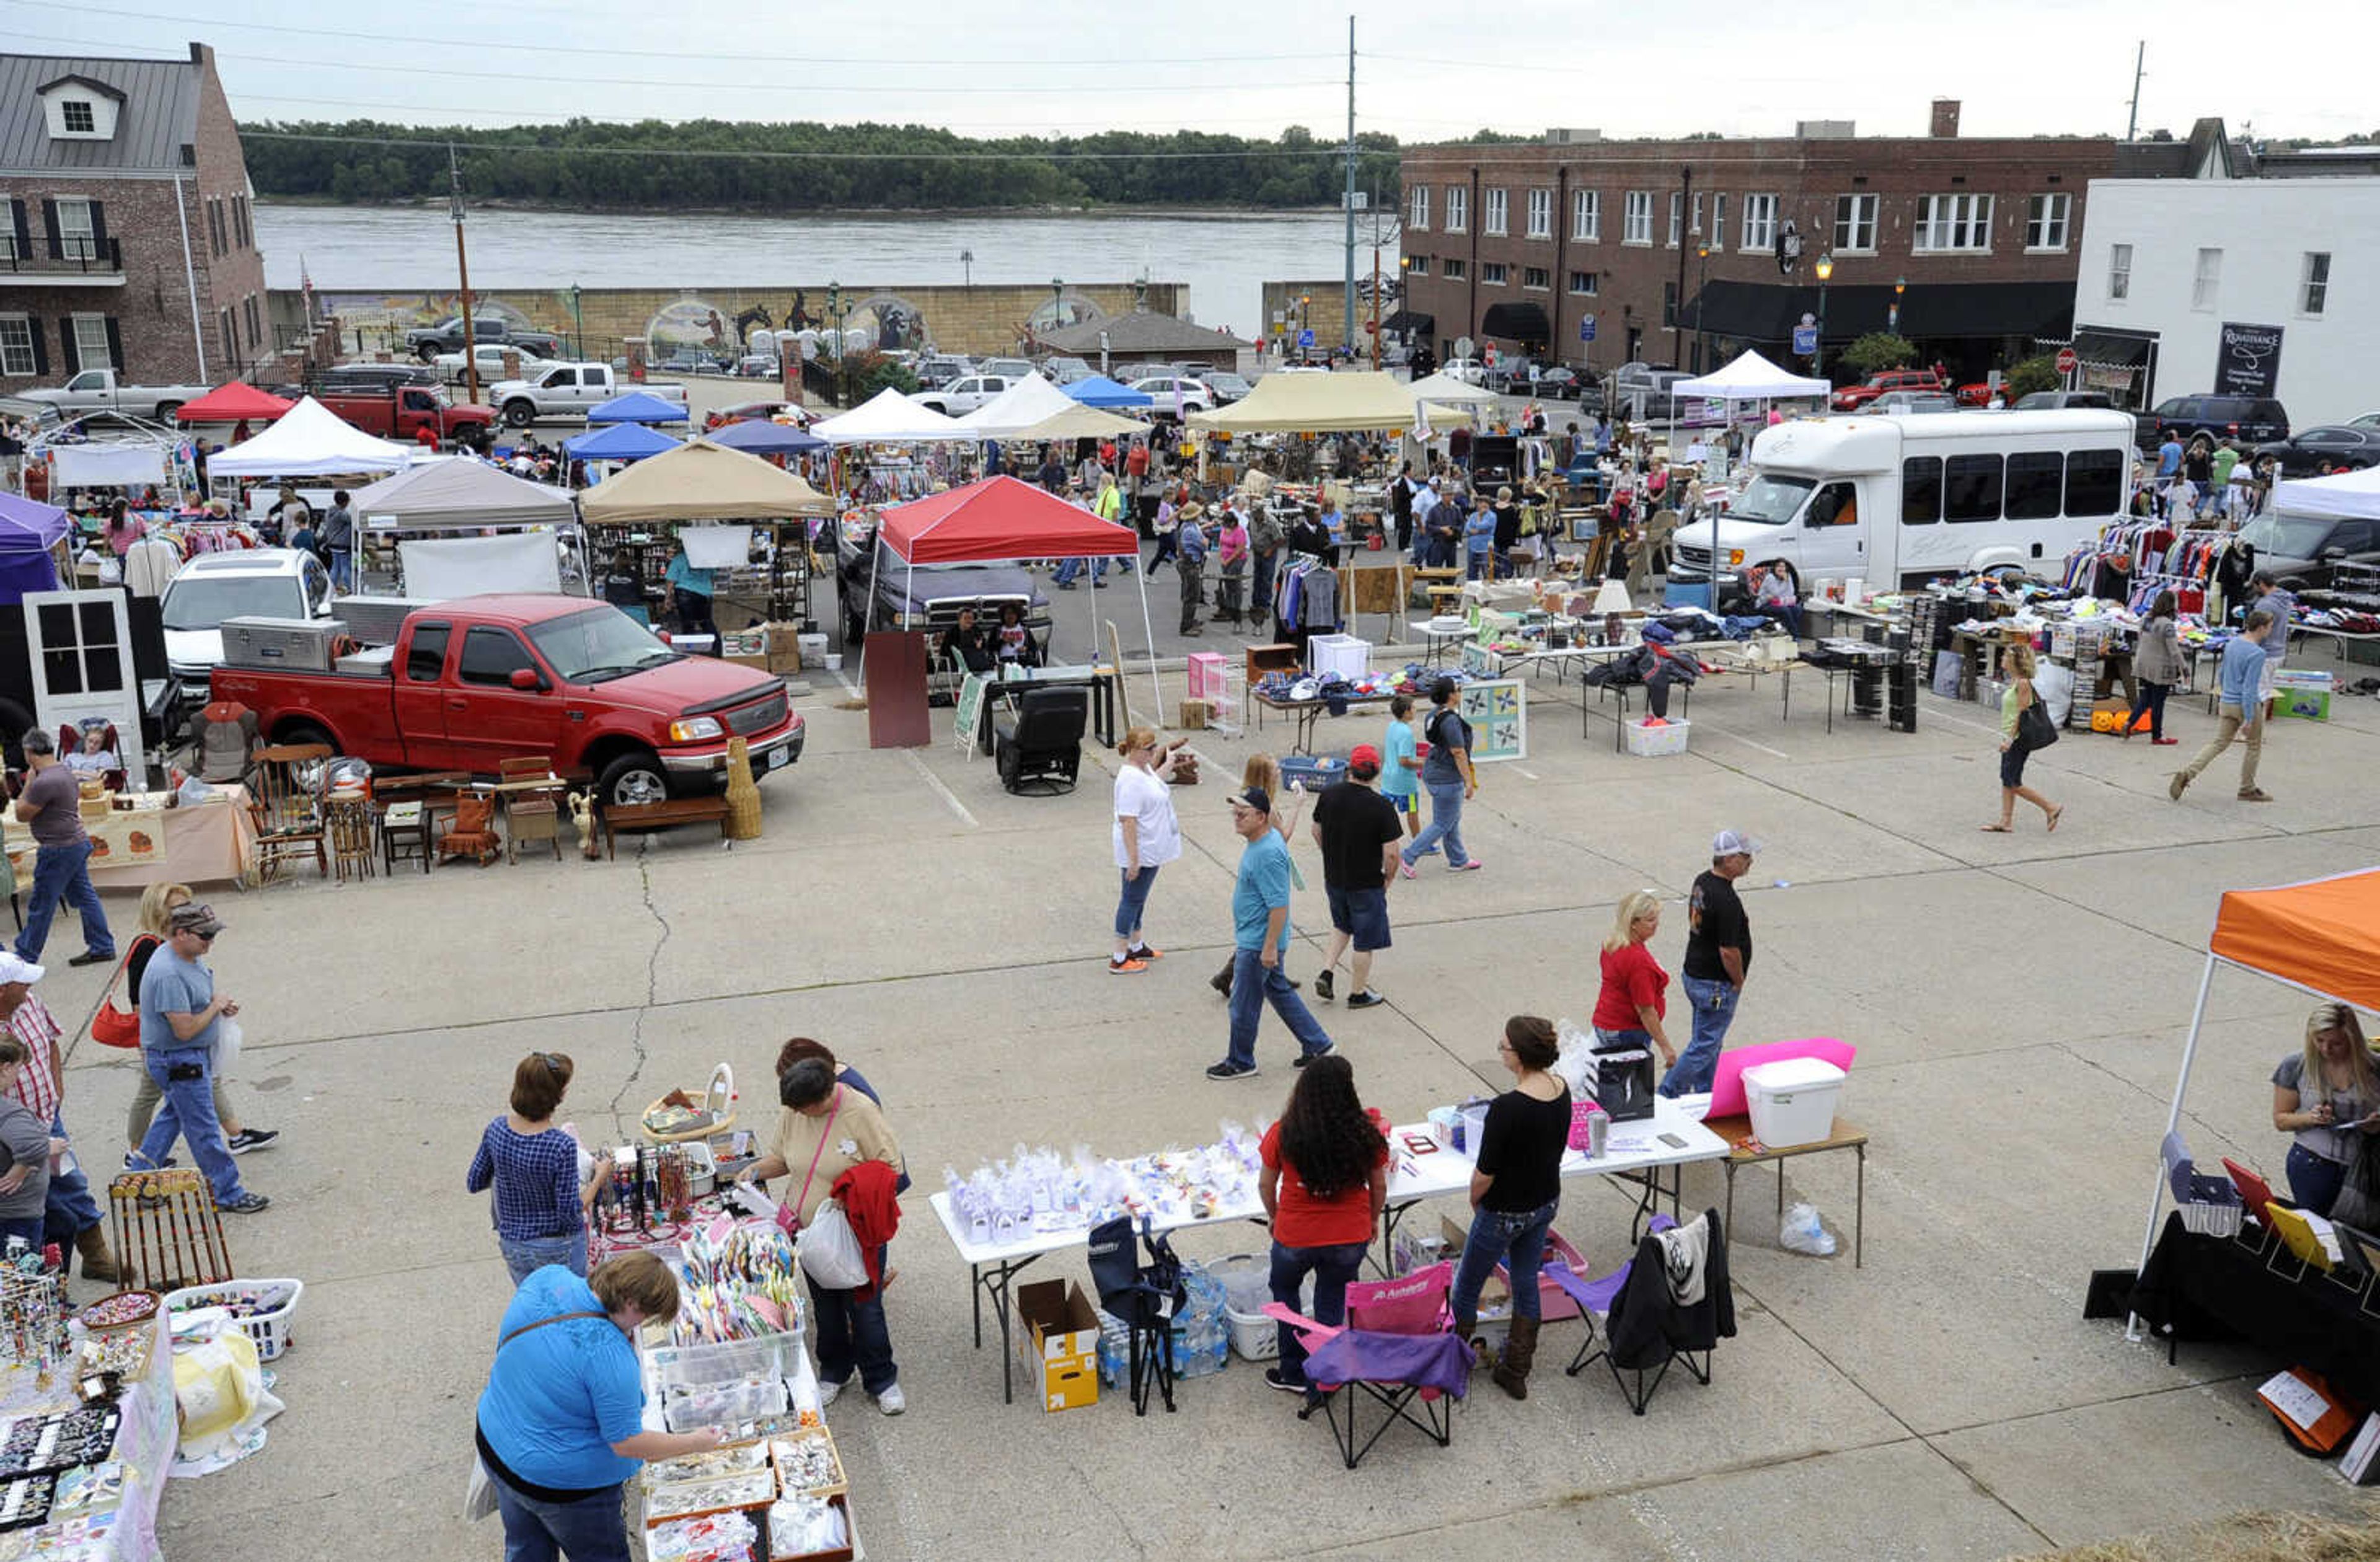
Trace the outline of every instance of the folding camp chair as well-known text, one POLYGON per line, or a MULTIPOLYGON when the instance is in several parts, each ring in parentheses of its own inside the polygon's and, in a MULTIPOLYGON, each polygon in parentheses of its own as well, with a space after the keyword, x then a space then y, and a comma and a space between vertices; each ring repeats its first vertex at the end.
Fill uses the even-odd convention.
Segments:
POLYGON ((1391 1425, 1401 1420, 1429 1435, 1440 1447, 1451 1445, 1451 1399, 1465 1397, 1473 1359, 1470 1347, 1451 1332, 1448 1300, 1454 1267, 1443 1261, 1393 1280, 1351 1284, 1347 1290, 1348 1324, 1344 1328, 1320 1324, 1279 1302, 1267 1303, 1264 1312, 1295 1329, 1308 1351, 1305 1370, 1311 1388, 1298 1418, 1305 1421, 1321 1408, 1347 1469, 1353 1470, 1391 1425), (1356 1438, 1362 1397, 1377 1402, 1388 1412, 1359 1446, 1356 1438))
POLYGON ((1715 1209, 1697 1218, 1708 1222, 1703 1294, 1698 1301, 1686 1305, 1676 1300, 1666 1268, 1662 1235, 1678 1223, 1657 1215, 1630 1263, 1600 1280, 1581 1283, 1566 1265, 1545 1267, 1588 1315, 1588 1337, 1565 1373, 1574 1376, 1594 1360, 1604 1360, 1634 1414, 1642 1416, 1673 1360, 1682 1362, 1697 1382, 1709 1385, 1716 1340, 1735 1336, 1734 1313, 1722 1224, 1715 1209), (1603 1324, 1605 1345, 1590 1351, 1597 1323, 1603 1324))
POLYGON ((1146 1266, 1138 1261, 1131 1216, 1120 1216, 1093 1228, 1088 1235, 1088 1261, 1101 1309, 1124 1323, 1129 1330, 1129 1390, 1136 1416, 1146 1416, 1151 1388, 1160 1392, 1167 1413, 1174 1413, 1172 1323, 1187 1303, 1180 1263, 1166 1238, 1154 1234, 1145 1214, 1139 1234, 1151 1260, 1146 1266))

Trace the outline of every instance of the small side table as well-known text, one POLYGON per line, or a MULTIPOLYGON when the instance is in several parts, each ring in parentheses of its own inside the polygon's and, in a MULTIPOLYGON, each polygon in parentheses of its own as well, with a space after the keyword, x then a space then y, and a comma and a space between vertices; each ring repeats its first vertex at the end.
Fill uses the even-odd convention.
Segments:
POLYGON ((1864 1158, 1869 1136, 1838 1116, 1830 1137, 1825 1141, 1779 1149, 1768 1148, 1755 1139, 1749 1116, 1706 1119, 1704 1126, 1729 1144, 1729 1153, 1722 1163, 1728 1185, 1725 1215, 1728 1231, 1732 1235, 1732 1201, 1737 1172, 1744 1166, 1778 1162, 1778 1212, 1780 1227, 1784 1211, 1784 1160, 1800 1155, 1848 1150, 1854 1152, 1858 1163, 1855 1202, 1854 1242, 1854 1267, 1864 1266, 1864 1158))
POLYGON ((370 801, 360 794, 350 797, 333 797, 324 805, 325 825, 337 882, 374 876, 373 855, 373 821, 370 801))
POLYGON ((425 875, 430 872, 431 860, 431 826, 430 807, 424 800, 408 800, 390 804, 380 818, 381 842, 385 871, 393 876, 398 860, 418 860, 425 875))

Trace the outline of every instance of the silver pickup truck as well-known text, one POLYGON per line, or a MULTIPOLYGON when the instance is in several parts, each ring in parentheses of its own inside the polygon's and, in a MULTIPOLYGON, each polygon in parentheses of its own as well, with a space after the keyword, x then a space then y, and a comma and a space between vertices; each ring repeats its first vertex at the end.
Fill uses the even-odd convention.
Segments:
POLYGON ((62 388, 28 390, 18 393, 19 399, 52 405, 66 418, 97 412, 114 412, 167 423, 181 406, 207 395, 212 386, 181 384, 147 386, 126 384, 113 369, 92 369, 76 373, 62 388))

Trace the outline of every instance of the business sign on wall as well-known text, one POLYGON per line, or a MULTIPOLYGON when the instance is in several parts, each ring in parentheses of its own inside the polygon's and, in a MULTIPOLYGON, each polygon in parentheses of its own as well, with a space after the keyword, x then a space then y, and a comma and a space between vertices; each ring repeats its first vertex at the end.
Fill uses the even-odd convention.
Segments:
POLYGON ((2283 331, 2280 326, 2224 323, 2220 327, 2214 388, 2217 394, 2267 397, 2276 395, 2283 331))

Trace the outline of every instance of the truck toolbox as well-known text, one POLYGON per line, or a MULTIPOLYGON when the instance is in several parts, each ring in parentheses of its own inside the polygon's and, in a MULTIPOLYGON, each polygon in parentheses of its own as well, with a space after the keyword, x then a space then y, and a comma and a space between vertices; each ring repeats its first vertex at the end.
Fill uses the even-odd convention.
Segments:
POLYGON ((348 633, 343 619, 310 620, 256 616, 227 618, 223 624, 224 665, 231 666, 295 669, 320 672, 334 670, 333 646, 348 633))

